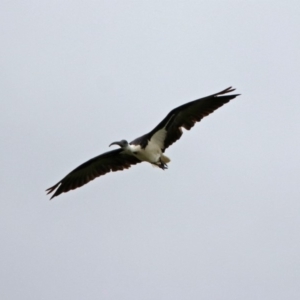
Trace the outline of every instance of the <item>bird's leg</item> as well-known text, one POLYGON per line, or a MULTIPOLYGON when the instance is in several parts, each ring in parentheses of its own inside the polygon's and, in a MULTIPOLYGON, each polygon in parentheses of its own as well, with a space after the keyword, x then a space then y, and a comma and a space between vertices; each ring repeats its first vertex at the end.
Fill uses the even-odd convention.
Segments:
POLYGON ((160 160, 155 163, 152 163, 153 166, 161 168, 163 170, 168 169, 168 165, 165 163, 160 159, 158 159, 160 160))
POLYGON ((168 168, 167 164, 163 163, 161 159, 160 159, 158 163, 157 162, 157 166, 163 170, 168 169, 168 168))

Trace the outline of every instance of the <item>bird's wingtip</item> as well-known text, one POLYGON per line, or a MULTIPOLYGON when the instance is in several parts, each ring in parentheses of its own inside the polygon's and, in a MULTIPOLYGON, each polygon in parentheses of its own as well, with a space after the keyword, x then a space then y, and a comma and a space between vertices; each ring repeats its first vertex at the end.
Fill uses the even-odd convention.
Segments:
MULTIPOLYGON (((60 182, 51 187, 47 189, 46 188, 47 195, 51 193, 59 186, 60 182)), ((56 196, 57 196, 56 193, 54 193, 49 200, 50 200, 56 196)))
POLYGON ((236 89, 231 86, 227 88, 218 93, 218 95, 219 95, 232 92, 236 90, 236 89))

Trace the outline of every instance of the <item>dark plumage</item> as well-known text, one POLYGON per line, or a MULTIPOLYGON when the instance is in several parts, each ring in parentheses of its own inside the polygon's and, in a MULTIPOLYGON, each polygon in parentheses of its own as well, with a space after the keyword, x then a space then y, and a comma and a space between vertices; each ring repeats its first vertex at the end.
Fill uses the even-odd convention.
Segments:
POLYGON ((64 192, 78 188, 99 176, 104 175, 109 172, 119 171, 130 168, 130 166, 142 162, 133 156, 123 153, 123 149, 122 148, 104 153, 91 159, 77 167, 56 184, 46 190, 48 194, 52 193, 57 187, 57 189, 50 199, 55 197, 64 192))
POLYGON ((120 145, 119 149, 110 151, 95 157, 82 164, 72 171, 56 184, 46 190, 48 194, 55 191, 50 199, 63 193, 79 187, 100 176, 112 171, 112 172, 127 169, 132 165, 145 161, 149 162, 163 169, 167 169, 167 164, 170 160, 163 153, 166 149, 180 138, 183 132, 182 127, 188 130, 192 128, 197 122, 231 100, 240 94, 227 95, 223 95, 236 90, 230 87, 220 92, 203 98, 189 102, 174 109, 152 130, 148 133, 136 139, 129 143, 125 140, 119 142, 115 142, 110 145, 120 145))
POLYGON ((176 108, 169 112, 167 116, 151 131, 147 134, 140 137, 131 142, 131 144, 139 144, 143 141, 142 147, 145 148, 145 141, 149 140, 153 134, 163 127, 169 122, 167 129, 168 133, 165 141, 164 150, 167 148, 179 139, 183 133, 181 127, 190 130, 195 124, 197 122, 201 121, 201 119, 215 111, 217 109, 236 97, 240 95, 238 94, 222 96, 221 95, 232 92, 232 91, 236 90, 230 87, 220 92, 189 102, 176 108))

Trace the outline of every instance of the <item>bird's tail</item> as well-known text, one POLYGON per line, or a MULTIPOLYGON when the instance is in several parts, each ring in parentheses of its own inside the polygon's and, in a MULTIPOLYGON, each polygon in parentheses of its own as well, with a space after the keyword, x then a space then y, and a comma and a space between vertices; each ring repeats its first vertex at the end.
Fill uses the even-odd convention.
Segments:
POLYGON ((165 164, 170 162, 171 161, 170 158, 166 157, 168 156, 162 155, 161 154, 161 158, 160 158, 163 164, 164 162, 165 164))
POLYGON ((158 167, 164 170, 168 168, 166 164, 170 162, 171 160, 166 156, 162 154, 160 158, 160 162, 154 163, 152 163, 152 166, 157 167, 158 167))

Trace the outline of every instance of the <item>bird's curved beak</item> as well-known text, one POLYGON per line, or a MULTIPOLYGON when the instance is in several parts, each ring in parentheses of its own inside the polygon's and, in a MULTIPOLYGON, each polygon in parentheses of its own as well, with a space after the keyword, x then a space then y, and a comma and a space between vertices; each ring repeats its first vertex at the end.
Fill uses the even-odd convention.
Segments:
POLYGON ((120 142, 114 142, 110 144, 109 147, 113 145, 117 145, 121 147, 122 147, 120 142))

